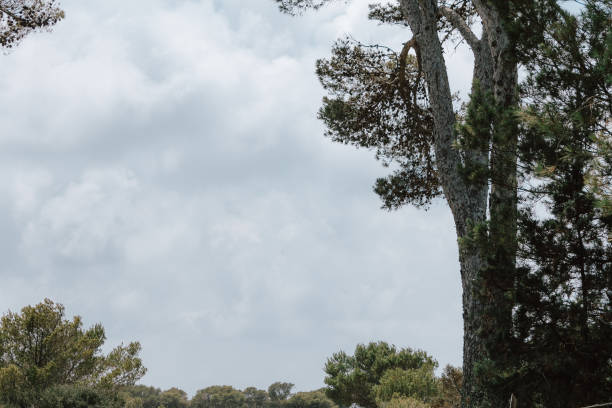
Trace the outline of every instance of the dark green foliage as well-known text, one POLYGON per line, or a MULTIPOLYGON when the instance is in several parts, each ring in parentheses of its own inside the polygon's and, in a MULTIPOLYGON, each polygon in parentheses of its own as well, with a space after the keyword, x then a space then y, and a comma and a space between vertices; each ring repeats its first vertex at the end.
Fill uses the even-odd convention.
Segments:
POLYGON ((403 17, 399 3, 387 3, 383 4, 379 3, 369 4, 369 19, 377 21, 383 24, 390 24, 403 26, 408 28, 408 25, 403 17))
POLYGON ((45 391, 36 406, 38 408, 123 408, 124 404, 122 400, 114 393, 106 390, 89 387, 73 385, 62 385, 50 388, 45 391))
MULTIPOLYGON (((427 98, 424 77, 420 71, 418 48, 409 41, 400 52, 378 45, 365 45, 351 39, 341 39, 332 48, 332 58, 317 61, 317 74, 328 96, 323 99, 323 105, 319 112, 319 117, 327 127, 326 136, 337 142, 374 150, 377 158, 385 166, 390 166, 395 170, 387 177, 376 180, 374 190, 383 200, 383 208, 391 210, 407 204, 425 207, 442 194, 433 151, 433 117, 427 98)), ((370 4, 369 18, 385 24, 406 25, 398 2, 370 4)), ((469 22, 475 17, 475 11, 472 2, 460 0, 441 1, 440 6, 449 7, 459 16, 469 22)), ((481 163, 465 162, 466 173, 481 181, 487 174, 481 163)), ((444 19, 440 19, 438 30, 448 38, 453 38, 454 28, 444 19)), ((482 149, 487 151, 489 139, 485 137, 480 139, 482 149)), ((488 102, 486 106, 494 106, 488 102)))
POLYGON ((561 11, 561 18, 546 29, 544 42, 537 50, 537 56, 529 66, 529 77, 524 86, 524 92, 531 102, 522 115, 525 134, 521 148, 521 158, 525 166, 525 199, 520 218, 520 254, 522 259, 514 318, 516 342, 513 352, 521 358, 513 371, 506 373, 514 378, 521 404, 536 404, 548 407, 576 407, 608 401, 612 393, 612 307, 612 246, 609 240, 610 225, 589 182, 594 170, 603 168, 603 174, 609 173, 612 167, 610 162, 602 161, 598 140, 610 140, 610 121, 612 113, 610 56, 612 41, 612 7, 610 1, 588 1, 580 18, 561 11), (538 202, 544 207, 539 211, 535 210, 538 202))
POLYGON ((325 382, 327 386, 326 391, 327 396, 337 404, 341 406, 349 406, 354 403, 365 408, 373 408, 377 407, 375 387, 379 385, 386 372, 391 369, 412 370, 421 368, 425 366, 434 367, 438 364, 425 352, 420 350, 404 349, 399 349, 384 342, 373 342, 366 345, 362 344, 356 346, 355 353, 351 356, 342 351, 335 353, 327 362, 325 366, 325 382))
POLYGON ((409 203, 424 207, 435 197, 441 194, 432 150, 433 134, 433 123, 431 113, 427 105, 424 82, 418 67, 417 58, 408 53, 408 46, 400 55, 387 48, 378 46, 368 47, 348 39, 337 41, 332 50, 332 57, 327 60, 318 60, 316 72, 323 86, 330 93, 323 101, 319 116, 327 126, 326 135, 337 142, 374 150, 377 158, 386 166, 393 165, 398 168, 390 177, 377 181, 375 190, 383 199, 384 207, 390 209, 409 203))
POLYGON ((457 124, 457 148, 462 154, 462 166, 460 170, 463 177, 468 183, 478 186, 488 181, 491 177, 487 161, 481 162, 476 162, 465 152, 479 152, 487 155, 489 150, 491 139, 492 124, 496 122, 498 114, 495 101, 490 91, 483 91, 478 82, 474 82, 469 102, 467 105, 463 122, 457 124))
POLYGON ((545 40, 545 32, 551 23, 558 20, 558 13, 560 6, 566 1, 550 0, 487 0, 496 7, 500 15, 503 19, 503 25, 510 38, 509 38, 512 45, 511 53, 516 62, 523 63, 529 63, 535 56, 534 52, 545 40))

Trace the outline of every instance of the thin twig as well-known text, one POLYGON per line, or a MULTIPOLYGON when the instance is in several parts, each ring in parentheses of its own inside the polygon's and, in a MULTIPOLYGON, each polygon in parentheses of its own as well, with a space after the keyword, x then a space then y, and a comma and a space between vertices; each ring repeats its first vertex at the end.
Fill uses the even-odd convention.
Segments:
POLYGON ((612 402, 608 402, 610 403, 605 403, 593 405, 585 407, 581 407, 584 408, 598 408, 612 405, 612 402))

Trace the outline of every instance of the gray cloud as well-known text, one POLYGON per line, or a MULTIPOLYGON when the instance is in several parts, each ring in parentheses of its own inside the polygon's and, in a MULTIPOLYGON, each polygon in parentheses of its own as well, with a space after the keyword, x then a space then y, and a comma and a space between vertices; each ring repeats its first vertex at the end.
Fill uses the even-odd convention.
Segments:
MULTIPOLYGON (((62 1, 68 16, 52 34, 36 34, 3 58, 0 67, 0 121, 4 130, 0 136, 0 248, 4 261, 1 269, 0 308, 14 310, 48 297, 65 304, 69 313, 82 315, 89 324, 100 321, 107 328, 109 347, 122 341, 141 340, 148 373, 143 382, 165 388, 176 385, 190 392, 214 383, 264 387, 276 380, 292 381, 301 391, 322 386, 324 358, 341 348, 351 351, 356 343, 384 339, 398 345, 425 348, 443 363, 460 364, 461 334, 460 290, 454 233, 449 211, 439 202, 428 212, 408 208, 392 213, 382 212, 370 186, 384 171, 369 152, 335 145, 323 138, 316 112, 323 93, 314 76, 314 60, 326 56, 334 39, 349 32, 366 42, 381 42, 396 46, 406 39, 402 30, 379 27, 366 21, 366 2, 343 3, 296 19, 279 14, 271 0, 151 1, 62 1)), ((469 54, 449 51, 453 82, 464 95, 470 73, 469 54)))

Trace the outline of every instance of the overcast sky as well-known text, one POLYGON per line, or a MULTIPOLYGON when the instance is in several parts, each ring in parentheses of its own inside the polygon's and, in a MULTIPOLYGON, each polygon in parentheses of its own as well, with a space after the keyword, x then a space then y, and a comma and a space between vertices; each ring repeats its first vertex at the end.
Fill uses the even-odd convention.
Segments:
MULTIPOLYGON (((461 363, 461 296, 455 236, 450 213, 442 201, 428 211, 406 208, 396 212, 384 212, 371 188, 376 178, 387 174, 369 151, 334 144, 323 137, 323 126, 315 117, 324 93, 314 74, 315 59, 327 56, 333 40, 349 33, 363 42, 378 42, 396 47, 409 38, 409 33, 367 22, 367 1, 339 4, 296 18, 281 15, 271 0, 61 0, 67 16, 52 33, 34 34, 8 55, 0 56, 0 310, 15 310, 48 297, 65 305, 69 316, 80 314, 88 325, 100 322, 106 327, 108 348, 134 340, 142 342, 144 363, 149 370, 142 383, 166 389, 175 385, 191 393, 213 384, 266 387, 275 380, 294 382, 298 391, 323 387, 325 359, 340 348, 351 353, 357 343, 384 340, 400 346, 426 349, 443 365, 461 363)), ((465 94, 471 72, 470 55, 461 47, 447 51, 452 88, 465 94)))

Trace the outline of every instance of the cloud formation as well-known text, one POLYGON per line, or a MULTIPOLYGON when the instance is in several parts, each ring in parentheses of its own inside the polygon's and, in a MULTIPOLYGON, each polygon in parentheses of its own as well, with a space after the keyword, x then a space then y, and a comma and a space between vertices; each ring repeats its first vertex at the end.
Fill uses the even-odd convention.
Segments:
MULTIPOLYGON (((328 55, 331 42, 349 32, 362 41, 399 45, 406 33, 366 21, 367 2, 342 3, 296 19, 279 14, 271 0, 145 0, 101 2, 62 0, 67 16, 54 32, 35 35, 2 59, 0 66, 0 158, 0 251, 4 261, 1 268, 0 309, 14 310, 48 297, 65 304, 69 313, 82 315, 87 323, 103 322, 111 345, 137 339, 143 343, 143 357, 149 372, 142 382, 165 388, 177 385, 191 393, 210 384, 265 387, 276 380, 292 381, 300 391, 322 387, 324 359, 341 348, 351 352, 356 343, 382 339, 403 346, 425 348, 443 363, 460 364, 461 334, 460 288, 454 233, 450 215, 442 202, 426 212, 408 208, 392 213, 383 212, 371 189, 374 179, 386 173, 368 152, 335 145, 325 139, 316 114, 323 93, 314 76, 314 60, 328 55)), ((464 80, 470 75, 469 54, 449 52, 455 89, 465 94, 464 80)))

